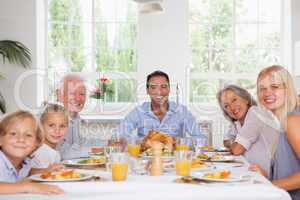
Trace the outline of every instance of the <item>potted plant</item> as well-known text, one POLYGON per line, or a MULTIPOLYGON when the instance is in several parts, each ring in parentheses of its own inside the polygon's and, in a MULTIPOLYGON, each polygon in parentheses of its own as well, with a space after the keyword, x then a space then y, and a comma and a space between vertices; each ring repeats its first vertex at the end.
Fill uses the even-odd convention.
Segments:
MULTIPOLYGON (((25 68, 30 66, 31 62, 31 54, 29 49, 23 44, 21 42, 9 40, 0 40, 0 57, 2 56, 3 63, 7 62, 6 61, 6 59, 9 63, 18 64, 22 65, 25 68)), ((0 92, 0 111, 3 113, 7 112, 6 111, 6 105, 5 100, 2 94, 0 92)), ((3 79, 3 77, 0 73, 0 77, 2 77, 3 79)))

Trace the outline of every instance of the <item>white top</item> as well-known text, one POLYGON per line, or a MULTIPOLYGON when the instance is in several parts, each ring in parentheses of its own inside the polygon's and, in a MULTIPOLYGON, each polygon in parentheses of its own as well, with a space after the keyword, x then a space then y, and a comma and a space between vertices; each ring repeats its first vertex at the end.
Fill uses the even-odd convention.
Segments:
POLYGON ((242 127, 239 121, 237 121, 232 124, 230 130, 223 139, 232 139, 236 142, 242 145, 247 151, 243 154, 250 164, 258 164, 269 174, 274 145, 278 140, 279 134, 279 130, 274 119, 272 115, 264 110, 256 106, 252 106, 248 111, 245 118, 243 126, 242 127))
POLYGON ((32 163, 32 167, 35 168, 46 168, 51 164, 58 163, 62 160, 61 159, 59 152, 55 150, 46 144, 44 144, 36 150, 33 155, 32 163))

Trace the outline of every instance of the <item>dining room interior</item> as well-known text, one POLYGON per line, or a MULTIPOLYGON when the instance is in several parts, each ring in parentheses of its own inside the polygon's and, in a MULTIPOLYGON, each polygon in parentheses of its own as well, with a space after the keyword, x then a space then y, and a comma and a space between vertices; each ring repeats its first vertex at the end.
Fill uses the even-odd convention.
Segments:
POLYGON ((112 92, 107 92, 105 99, 88 98, 85 110, 82 115, 90 124, 90 129, 83 126, 85 131, 91 132, 96 138, 100 131, 101 138, 109 137, 106 133, 118 125, 119 121, 138 104, 148 99, 145 88, 145 76, 156 69, 168 72, 171 80, 171 89, 170 98, 187 106, 203 126, 206 133, 212 135, 211 143, 222 146, 222 137, 228 127, 217 105, 215 96, 217 90, 229 83, 237 83, 247 88, 255 95, 255 80, 260 68, 273 64, 280 64, 289 69, 295 79, 297 89, 300 93, 299 63, 300 41, 300 27, 296 20, 299 16, 300 3, 296 0, 286 1, 232 1, 216 1, 174 0, 99 1, 63 1, 59 3, 55 1, 11 1, 1 0, 1 26, 0 39, 5 40, 13 40, 22 42, 30 49, 32 62, 29 68, 23 68, 7 62, 1 64, 1 93, 5 100, 8 113, 20 108, 38 111, 44 101, 55 102, 55 90, 62 74, 73 72, 82 74, 88 80, 91 91, 98 77, 105 76, 112 80, 110 87, 112 92))
MULTIPOLYGON (((0 119, 10 113, 20 109, 29 111, 39 116, 45 104, 58 102, 58 89, 64 76, 70 74, 83 77, 87 89, 85 105, 80 114, 80 133, 85 139, 86 148, 107 146, 124 118, 144 102, 150 101, 147 75, 157 70, 168 73, 170 93, 168 98, 177 105, 182 104, 191 112, 204 135, 208 138, 207 146, 223 149, 223 140, 230 124, 219 105, 217 94, 219 90, 231 84, 235 84, 244 88, 258 101, 257 84, 259 72, 267 66, 280 65, 291 73, 298 95, 300 95, 300 20, 300 0, 294 0, 25 0, 0 0, 0 103, 4 109, 0 113, 0 119), (1 42, 8 40, 21 42, 29 50, 30 62, 25 67, 20 63, 11 62, 2 51, 1 42)), ((264 185, 267 180, 257 175, 251 178, 254 187, 226 188, 220 197, 215 193, 214 186, 200 189, 190 188, 186 185, 180 190, 176 184, 169 188, 169 193, 160 190, 164 185, 154 184, 143 176, 151 188, 156 189, 168 199, 181 199, 186 197, 170 193, 178 189, 187 194, 187 200, 194 194, 207 193, 207 199, 222 199, 222 195, 235 199, 255 199, 254 195, 258 195, 261 199, 290 199, 281 191, 277 191, 264 185)), ((95 193, 93 183, 88 183, 83 187, 67 183, 65 188, 74 187, 78 191, 67 198, 76 199, 91 192, 87 199, 94 199, 93 195, 107 192, 107 199, 116 199, 121 196, 109 196, 108 193, 120 192, 114 186, 114 182, 105 182, 110 178, 104 174, 103 188, 95 193)), ((125 199, 159 199, 159 195, 151 194, 142 186, 134 182, 132 185, 122 185, 121 191, 125 199), (135 195, 125 192, 134 190, 140 188, 135 195)), ((215 167, 209 154, 209 167, 215 167)), ((24 196, 13 195, 12 199, 20 199, 24 196)), ((163 181, 170 181, 173 177, 166 176, 163 181)), ((30 195, 30 200, 39 198, 30 195)), ((247 177, 239 177, 243 182, 247 177)), ((64 163, 68 165, 79 165, 72 163, 64 163)), ((135 129, 134 134, 140 134, 135 129)), ((56 199, 66 199, 61 196, 56 199)), ((212 177, 220 175, 210 174, 212 177)), ((190 134, 187 130, 184 134, 190 134)))

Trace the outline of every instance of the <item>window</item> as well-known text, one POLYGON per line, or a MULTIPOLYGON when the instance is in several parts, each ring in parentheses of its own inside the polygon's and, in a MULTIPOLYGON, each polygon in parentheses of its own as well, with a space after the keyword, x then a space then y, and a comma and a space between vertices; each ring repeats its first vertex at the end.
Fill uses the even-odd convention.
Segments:
POLYGON ((189 98, 190 102, 206 105, 217 102, 215 96, 217 91, 225 85, 229 83, 234 83, 242 86, 249 90, 254 94, 256 77, 260 69, 269 65, 281 62, 280 48, 281 40, 281 0, 189 0, 189 44, 192 54, 192 62, 190 70, 190 93, 189 98))
POLYGON ((191 65, 189 71, 189 99, 191 109, 199 112, 195 112, 204 119, 208 119, 213 121, 213 141, 216 146, 222 145, 223 138, 223 134, 227 131, 228 123, 224 118, 217 104, 216 94, 218 90, 228 84, 236 84, 246 88, 256 98, 256 77, 261 69, 272 64, 282 63, 282 22, 281 18, 283 9, 281 0, 189 0, 189 45, 191 53, 191 65))
MULTIPOLYGON (((135 79, 131 78, 137 69, 136 33, 137 19, 137 5, 131 0, 48 0, 48 32, 48 95, 51 100, 55 100, 55 90, 58 82, 63 74, 71 72, 79 73, 87 79, 89 91, 98 84, 99 79, 104 77, 109 79, 106 90, 107 92, 103 101, 110 103, 134 102, 136 98, 136 92, 137 84, 135 79)), ((87 105, 92 104, 93 97, 88 98, 87 105)))

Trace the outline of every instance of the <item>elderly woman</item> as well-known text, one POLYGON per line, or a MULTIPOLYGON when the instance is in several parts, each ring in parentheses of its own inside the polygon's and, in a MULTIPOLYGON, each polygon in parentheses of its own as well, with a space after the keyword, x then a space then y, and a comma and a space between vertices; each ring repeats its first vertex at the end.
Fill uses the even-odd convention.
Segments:
POLYGON ((259 164, 267 173, 269 176, 272 153, 272 148, 279 134, 278 130, 274 124, 274 119, 271 114, 271 113, 258 107, 255 101, 247 90, 235 85, 229 85, 218 92, 217 97, 220 106, 226 119, 230 121, 230 128, 224 139, 224 145, 235 155, 244 155, 249 162, 259 164))

